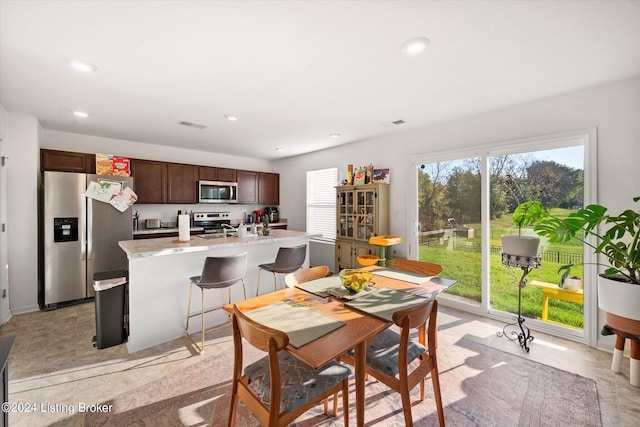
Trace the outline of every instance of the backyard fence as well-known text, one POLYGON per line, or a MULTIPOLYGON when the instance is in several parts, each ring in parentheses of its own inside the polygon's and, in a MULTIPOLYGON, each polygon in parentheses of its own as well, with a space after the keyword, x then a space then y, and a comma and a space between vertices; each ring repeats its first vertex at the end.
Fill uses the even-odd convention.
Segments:
MULTIPOLYGON (((465 252, 481 252, 481 244, 476 242, 466 241, 463 239, 459 240, 455 239, 443 240, 431 236, 421 235, 419 244, 422 246, 445 247, 451 250, 465 252)), ((555 251, 544 251, 540 253, 542 261, 551 262, 556 262, 562 264, 572 263, 575 265, 581 265, 583 261, 582 253, 575 253, 555 251)), ((491 245, 490 250, 491 255, 496 255, 500 256, 502 252, 502 247, 491 245)))

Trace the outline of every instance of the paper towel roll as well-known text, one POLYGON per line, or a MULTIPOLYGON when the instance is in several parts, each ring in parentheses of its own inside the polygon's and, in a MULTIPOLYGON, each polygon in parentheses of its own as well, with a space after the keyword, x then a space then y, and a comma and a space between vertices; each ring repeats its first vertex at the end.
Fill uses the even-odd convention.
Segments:
POLYGON ((179 240, 184 242, 190 240, 190 216, 187 214, 183 214, 178 216, 179 228, 179 240))

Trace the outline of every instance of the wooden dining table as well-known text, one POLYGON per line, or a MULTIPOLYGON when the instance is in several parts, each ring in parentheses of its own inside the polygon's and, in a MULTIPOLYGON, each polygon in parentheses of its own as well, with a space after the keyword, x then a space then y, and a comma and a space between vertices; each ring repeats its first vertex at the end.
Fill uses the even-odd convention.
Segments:
MULTIPOLYGON (((301 361, 316 369, 335 359, 342 354, 354 348, 355 363, 356 421, 358 426, 364 426, 365 376, 365 367, 366 343, 393 324, 345 305, 346 301, 332 297, 321 297, 298 288, 292 287, 240 301, 224 306, 225 310, 232 313, 234 304, 244 313, 286 300, 297 302, 344 323, 341 327, 298 348, 289 345, 286 350, 301 361)), ((375 271, 379 267, 366 267, 374 272, 373 281, 378 288, 391 288, 430 298, 454 284, 454 280, 435 277, 431 278, 425 277, 424 282, 418 284, 392 278, 375 275, 375 271)))

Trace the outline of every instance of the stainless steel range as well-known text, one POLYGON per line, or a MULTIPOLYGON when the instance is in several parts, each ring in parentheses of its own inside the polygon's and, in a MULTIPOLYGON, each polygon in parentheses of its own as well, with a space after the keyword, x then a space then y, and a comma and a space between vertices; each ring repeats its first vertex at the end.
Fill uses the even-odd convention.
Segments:
POLYGON ((210 233, 223 234, 226 227, 227 228, 231 228, 230 212, 199 212, 193 214, 193 225, 196 227, 203 227, 206 233, 210 233))

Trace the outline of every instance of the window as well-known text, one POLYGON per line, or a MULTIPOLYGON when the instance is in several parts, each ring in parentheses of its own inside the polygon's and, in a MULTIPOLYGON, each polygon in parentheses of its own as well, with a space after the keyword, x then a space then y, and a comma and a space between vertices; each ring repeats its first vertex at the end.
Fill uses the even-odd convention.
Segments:
POLYGON ((336 236, 336 197, 335 186, 337 182, 337 168, 328 168, 319 170, 307 171, 307 190, 306 213, 306 231, 310 233, 315 233, 322 234, 322 238, 334 240, 336 236))

